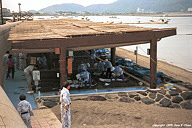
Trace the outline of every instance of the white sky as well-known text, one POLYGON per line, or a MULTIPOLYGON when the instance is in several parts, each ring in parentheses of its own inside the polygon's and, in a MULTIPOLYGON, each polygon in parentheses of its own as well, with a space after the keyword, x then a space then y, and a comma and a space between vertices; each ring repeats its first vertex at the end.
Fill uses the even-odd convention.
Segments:
POLYGON ((19 9, 18 4, 19 3, 21 3, 21 11, 35 10, 39 10, 48 6, 54 5, 55 4, 72 3, 81 4, 79 5, 87 6, 93 4, 105 4, 112 3, 118 0, 2 0, 3 6, 3 8, 7 8, 11 10, 12 11, 18 12, 19 9))

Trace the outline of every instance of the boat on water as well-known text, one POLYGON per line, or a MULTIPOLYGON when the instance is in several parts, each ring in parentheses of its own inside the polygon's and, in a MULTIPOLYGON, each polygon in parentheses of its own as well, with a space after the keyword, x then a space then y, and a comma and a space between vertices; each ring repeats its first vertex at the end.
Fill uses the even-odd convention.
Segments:
POLYGON ((150 20, 150 23, 153 24, 168 24, 169 20, 170 19, 161 19, 163 18, 159 19, 158 21, 150 20))
POLYGON ((115 16, 111 16, 108 18, 118 18, 115 16))
POLYGON ((166 18, 162 19, 162 18, 156 21, 154 20, 149 20, 149 22, 143 22, 139 21, 136 23, 125 23, 128 24, 169 24, 167 23, 171 20, 169 19, 164 19, 166 18))

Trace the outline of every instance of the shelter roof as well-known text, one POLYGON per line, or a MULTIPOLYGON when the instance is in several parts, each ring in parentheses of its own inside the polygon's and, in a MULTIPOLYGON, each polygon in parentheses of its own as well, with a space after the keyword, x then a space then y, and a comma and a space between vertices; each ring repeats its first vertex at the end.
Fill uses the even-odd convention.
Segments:
POLYGON ((159 40, 162 38, 174 35, 176 35, 176 28, 164 28, 160 29, 156 28, 147 28, 141 27, 131 26, 127 24, 117 24, 97 22, 93 22, 84 20, 68 19, 53 19, 51 20, 43 20, 25 21, 14 27, 10 31, 8 40, 12 41, 11 45, 12 49, 19 49, 25 51, 24 49, 28 49, 27 51, 30 52, 32 51, 29 49, 38 49, 32 52, 43 52, 41 49, 45 50, 44 52, 51 52, 50 49, 59 48, 64 47, 71 50, 86 50, 102 48, 111 47, 115 47, 133 45, 146 43, 150 43, 151 40, 159 40))
POLYGON ((159 29, 131 26, 127 24, 115 24, 109 23, 95 22, 83 20, 69 19, 56 19, 52 20, 42 20, 26 21, 22 23, 11 29, 9 39, 10 40, 14 41, 15 40, 24 40, 43 39, 56 39, 69 38, 72 36, 78 36, 103 35, 120 34, 128 32, 144 31, 159 30, 159 29))

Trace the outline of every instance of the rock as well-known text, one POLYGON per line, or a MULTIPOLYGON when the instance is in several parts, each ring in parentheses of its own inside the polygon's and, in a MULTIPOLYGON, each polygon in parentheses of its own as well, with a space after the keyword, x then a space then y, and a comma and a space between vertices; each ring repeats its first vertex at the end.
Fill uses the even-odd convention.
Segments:
POLYGON ((165 98, 159 103, 163 106, 161 107, 169 107, 171 105, 171 101, 169 99, 165 98))
POLYGON ((125 102, 129 103, 136 102, 134 100, 126 97, 123 97, 119 99, 119 102, 125 102))
POLYGON ((175 96, 179 94, 177 91, 169 91, 169 93, 171 96, 175 96))
POLYGON ((49 108, 51 108, 57 105, 57 103, 55 102, 48 101, 50 102, 45 101, 44 103, 43 101, 43 105, 49 108))
POLYGON ((136 96, 140 96, 136 93, 134 92, 130 93, 128 93, 130 98, 132 98, 136 96))
POLYGON ((82 100, 88 101, 88 98, 79 98, 75 99, 71 100, 71 101, 82 100))
POLYGON ((166 90, 162 89, 158 92, 164 95, 166 94, 166 90))
POLYGON ((144 96, 147 96, 147 93, 142 91, 141 92, 137 92, 144 96))
POLYGON ((88 100, 95 101, 103 101, 107 100, 105 97, 101 96, 90 96, 89 95, 88 100))
POLYGON ((168 94, 165 95, 165 96, 170 99, 171 99, 171 96, 168 94))
POLYGON ((138 101, 141 99, 139 96, 134 97, 135 100, 138 101))
POLYGON ((118 96, 115 94, 107 94, 104 96, 108 99, 118 99, 118 96))
POLYGON ((147 97, 143 98, 142 97, 141 101, 146 104, 151 104, 155 103, 155 101, 151 99, 150 99, 147 97))
POLYGON ((192 92, 183 92, 185 93, 181 93, 181 97, 182 96, 184 100, 192 99, 192 92))
POLYGON ((182 107, 182 108, 187 109, 192 109, 192 103, 189 101, 185 101, 180 104, 182 107))
POLYGON ((179 108, 181 107, 177 104, 173 104, 172 106, 171 104, 172 108, 179 108))
POLYGON ((150 92, 149 97, 153 99, 157 98, 156 97, 156 93, 152 92, 150 92))
POLYGON ((184 100, 180 97, 178 96, 174 96, 176 97, 173 97, 172 102, 175 103, 179 103, 184 100))
POLYGON ((142 117, 140 116, 136 116, 133 118, 138 119, 142 119, 142 117))
POLYGON ((157 98, 154 100, 157 102, 161 100, 164 96, 160 94, 157 94, 157 98))
POLYGON ((127 93, 125 92, 120 92, 119 91, 118 96, 123 97, 128 97, 127 93))

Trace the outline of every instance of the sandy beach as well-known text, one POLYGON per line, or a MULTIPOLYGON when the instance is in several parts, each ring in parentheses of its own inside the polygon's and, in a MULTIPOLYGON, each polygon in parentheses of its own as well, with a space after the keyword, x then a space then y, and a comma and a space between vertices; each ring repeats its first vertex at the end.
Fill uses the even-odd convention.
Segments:
MULTIPOLYGON (((181 128, 185 125, 192 127, 192 111, 190 110, 172 108, 168 108, 156 106, 152 104, 153 105, 147 105, 141 102, 127 103, 122 102, 118 102, 118 99, 114 98, 114 100, 106 101, 90 101, 82 100, 86 97, 75 97, 77 98, 72 98, 71 112, 72 120, 72 128, 145 128, 166 127, 171 127, 171 125, 177 125, 177 127, 181 128)), ((58 105, 51 109, 56 115, 60 120, 60 105, 58 105)))
MULTIPOLYGON (((192 72, 186 70, 176 66, 170 64, 163 61, 158 60, 157 66, 157 70, 162 72, 167 75, 179 80, 184 81, 182 82, 187 82, 192 83, 192 72)), ((131 51, 126 50, 121 48, 116 48, 116 52, 117 56, 119 56, 125 58, 125 57, 130 59, 134 62, 136 62, 136 58, 133 52, 131 51)), ((138 55, 138 65, 145 67, 150 68, 150 59, 147 57, 142 55, 138 55)))

